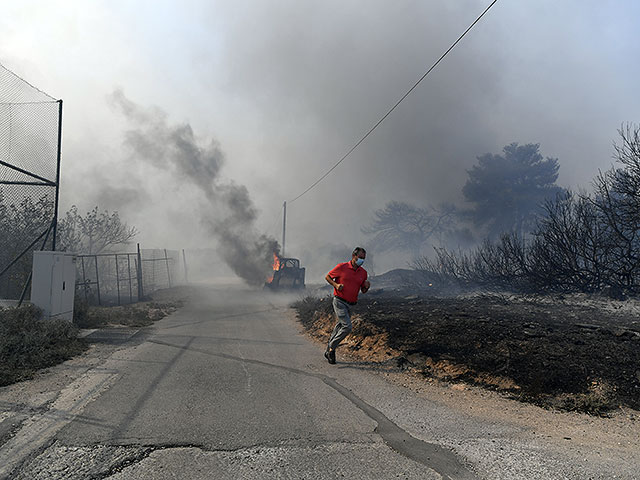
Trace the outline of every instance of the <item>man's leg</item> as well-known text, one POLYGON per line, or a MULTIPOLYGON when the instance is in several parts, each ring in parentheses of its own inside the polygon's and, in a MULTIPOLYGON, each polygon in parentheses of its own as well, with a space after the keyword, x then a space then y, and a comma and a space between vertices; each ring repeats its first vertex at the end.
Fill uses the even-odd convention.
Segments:
POLYGON ((328 342, 328 352, 335 352, 335 350, 340 343, 352 330, 352 323, 350 317, 350 312, 349 305, 335 297, 333 299, 333 306, 337 319, 337 323, 328 342))

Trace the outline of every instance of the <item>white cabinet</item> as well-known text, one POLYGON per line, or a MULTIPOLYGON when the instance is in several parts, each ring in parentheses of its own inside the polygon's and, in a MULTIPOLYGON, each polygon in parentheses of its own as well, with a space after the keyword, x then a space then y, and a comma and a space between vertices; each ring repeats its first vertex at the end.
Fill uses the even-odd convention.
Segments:
POLYGON ((76 259, 75 255, 65 252, 35 251, 33 257, 33 270, 31 296, 31 303, 41 308, 45 319, 60 318, 72 321, 76 278, 76 259))

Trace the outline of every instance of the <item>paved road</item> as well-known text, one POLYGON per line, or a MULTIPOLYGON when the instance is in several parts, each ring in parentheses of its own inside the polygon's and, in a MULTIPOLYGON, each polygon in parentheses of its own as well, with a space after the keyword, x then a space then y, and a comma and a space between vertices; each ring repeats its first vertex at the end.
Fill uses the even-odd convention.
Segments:
POLYGON ((366 479, 572 479, 634 479, 640 467, 636 424, 623 418, 605 419, 551 412, 483 393, 433 385, 405 387, 396 383, 413 381, 394 371, 370 370, 367 364, 340 359, 337 366, 328 365, 322 356, 323 348, 302 335, 287 305, 292 300, 238 287, 198 287, 184 308, 133 336, 122 348, 96 347, 93 354, 73 359, 32 381, 0 389, 0 479, 160 479, 366 479))
POLYGON ((151 331, 131 340, 137 344, 114 353, 104 365, 89 372, 68 389, 66 403, 57 400, 60 415, 29 434, 28 427, 16 449, 16 459, 31 453, 35 438, 41 440, 43 453, 23 466, 16 478, 112 478, 116 479, 213 478, 475 478, 451 451, 413 438, 350 389, 348 381, 339 377, 340 369, 325 363, 321 348, 299 334, 284 299, 238 287, 223 288, 200 288, 181 311, 157 323, 151 331))

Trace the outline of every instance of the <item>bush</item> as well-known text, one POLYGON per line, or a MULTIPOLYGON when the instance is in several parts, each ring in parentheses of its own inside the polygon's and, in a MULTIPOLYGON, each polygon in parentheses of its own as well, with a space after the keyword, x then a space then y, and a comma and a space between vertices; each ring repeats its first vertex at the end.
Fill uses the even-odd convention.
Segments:
POLYGON ((85 342, 77 337, 78 330, 72 323, 62 320, 42 320, 41 311, 36 307, 30 305, 17 308, 0 308, 0 386, 8 385, 15 382, 32 378, 37 370, 58 364, 84 351, 88 347, 85 342))
POLYGON ((414 268, 436 275, 438 283, 451 286, 471 287, 475 286, 513 288, 520 290, 528 288, 529 276, 527 261, 527 248, 525 243, 516 233, 502 235, 498 241, 492 242, 488 240, 471 252, 452 252, 442 248, 436 248, 436 261, 425 257, 418 259, 414 262, 414 268))

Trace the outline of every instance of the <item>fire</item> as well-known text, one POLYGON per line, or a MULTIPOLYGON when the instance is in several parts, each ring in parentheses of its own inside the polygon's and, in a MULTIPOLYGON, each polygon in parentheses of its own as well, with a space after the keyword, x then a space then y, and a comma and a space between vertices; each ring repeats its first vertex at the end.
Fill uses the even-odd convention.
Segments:
POLYGON ((272 272, 270 276, 267 280, 267 283, 271 283, 273 280, 274 274, 275 272, 280 270, 281 267, 280 258, 277 253, 273 252, 273 257, 272 272))

